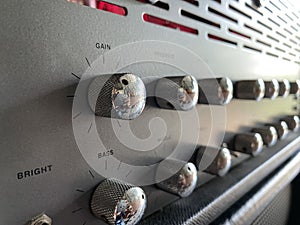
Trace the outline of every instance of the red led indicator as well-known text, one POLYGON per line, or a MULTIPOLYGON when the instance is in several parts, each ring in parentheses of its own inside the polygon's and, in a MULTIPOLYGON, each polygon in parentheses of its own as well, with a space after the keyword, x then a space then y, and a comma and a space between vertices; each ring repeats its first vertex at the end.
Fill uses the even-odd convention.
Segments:
POLYGON ((110 3, 102 1, 99 1, 97 7, 97 9, 106 11, 116 14, 120 15, 125 16, 127 15, 127 11, 126 8, 110 3))

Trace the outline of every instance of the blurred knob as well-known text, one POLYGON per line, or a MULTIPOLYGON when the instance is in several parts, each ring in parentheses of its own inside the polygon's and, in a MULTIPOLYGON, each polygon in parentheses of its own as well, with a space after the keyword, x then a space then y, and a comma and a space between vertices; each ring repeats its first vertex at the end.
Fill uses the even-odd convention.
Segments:
MULTIPOLYGON (((215 151, 217 150, 218 152, 212 163, 203 171, 214 175, 223 176, 228 172, 231 166, 231 156, 230 151, 226 148, 222 147, 221 149, 212 149, 215 151)), ((196 158, 196 164, 199 169, 200 167, 201 160, 203 160, 203 154, 207 153, 205 152, 209 153, 211 147, 203 147, 198 150, 196 158)))
MULTIPOLYGON (((192 163, 185 163, 179 171, 167 179, 156 184, 158 188, 174 194, 176 194, 182 197, 186 197, 192 193, 196 186, 197 182, 197 171, 195 165, 192 163)), ((160 173, 168 173, 172 172, 172 165, 164 167, 168 171, 160 171, 160 173)), ((175 163, 177 162, 174 162, 170 161, 170 164, 175 163)), ((157 174, 157 176, 161 176, 161 174, 157 174)))
POLYGON ((237 134, 234 139, 234 151, 238 151, 243 153, 250 154, 253 156, 255 156, 259 154, 262 150, 263 146, 263 140, 260 134, 258 133, 244 133, 242 134, 237 134))
POLYGON ((142 189, 115 179, 107 179, 100 183, 92 195, 91 203, 91 209, 94 215, 112 225, 118 224, 122 224, 131 225, 137 224, 142 217, 144 213, 146 206, 146 195, 142 189))
POLYGON ((273 100, 274 99, 278 96, 279 92, 279 84, 277 80, 275 79, 270 80, 272 81, 265 81, 265 98, 269 98, 273 100))
POLYGON ((122 74, 104 75, 96 77, 91 83, 89 87, 88 96, 89 103, 96 116, 110 117, 129 120, 138 117, 142 112, 145 106, 146 98, 146 89, 142 80, 138 76, 127 73, 122 74))
POLYGON ((190 110, 197 104, 199 91, 198 86, 196 79, 192 76, 186 75, 188 76, 174 77, 168 77, 160 79, 157 84, 155 92, 156 94, 156 99, 157 103, 161 108, 168 109, 184 110, 185 111, 190 110))
POLYGON ((291 82, 290 85, 290 94, 294 94, 298 96, 300 95, 300 80, 296 80, 295 82, 291 82))
POLYGON ((279 96, 285 97, 284 98, 288 96, 290 92, 290 83, 287 79, 283 79, 280 83, 279 81, 279 96))
POLYGON ((225 77, 221 78, 213 79, 207 79, 199 80, 198 83, 200 88, 199 91, 199 96, 198 103, 203 104, 221 105, 225 105, 229 103, 231 100, 233 96, 233 86, 232 82, 229 78, 225 77))
POLYGON ((259 101, 264 97, 265 93, 265 85, 263 80, 262 79, 259 79, 255 80, 248 80, 236 82, 235 87, 235 94, 236 98, 243 99, 253 99, 259 101))
POLYGON ((265 145, 269 147, 274 145, 278 142, 277 141, 278 138, 276 129, 272 126, 265 126, 267 127, 256 128, 252 129, 252 132, 260 134, 263 140, 263 142, 265 145))
POLYGON ((287 122, 286 123, 287 125, 289 130, 296 131, 299 129, 300 125, 300 120, 299 116, 295 116, 297 115, 293 116, 287 116, 281 119, 281 121, 287 122))
POLYGON ((267 126, 271 126, 275 128, 278 136, 278 139, 282 140, 285 139, 288 133, 289 132, 287 123, 283 121, 278 122, 280 123, 274 123, 266 124, 267 126))

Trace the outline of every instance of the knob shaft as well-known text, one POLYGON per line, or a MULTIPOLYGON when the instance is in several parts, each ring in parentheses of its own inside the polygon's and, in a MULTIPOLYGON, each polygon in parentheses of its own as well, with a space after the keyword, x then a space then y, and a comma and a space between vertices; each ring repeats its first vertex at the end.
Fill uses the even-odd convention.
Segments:
POLYGON ((278 137, 278 139, 282 140, 286 138, 286 137, 289 132, 287 123, 284 121, 280 121, 279 123, 275 123, 265 124, 268 126, 272 126, 276 129, 278 137))
POLYGON ((269 98, 273 100, 274 99, 278 96, 279 92, 279 84, 277 80, 275 79, 270 80, 272 81, 265 81, 265 98, 269 98))
POLYGON ((188 75, 187 76, 175 77, 169 77, 163 78, 159 80, 156 86, 156 90, 155 91, 157 104, 162 108, 167 109, 185 110, 184 111, 190 110, 197 104, 199 91, 198 86, 196 79, 192 76, 188 75))
POLYGON ((268 146, 269 147, 275 145, 277 142, 278 137, 276 129, 272 126, 265 126, 267 127, 256 128, 252 129, 252 132, 260 134, 263 140, 264 145, 268 146))
POLYGON ((142 217, 144 213, 146 206, 146 195, 142 189, 115 179, 106 179, 98 185, 92 196, 91 203, 91 209, 94 215, 112 225, 119 224, 133 225, 138 223, 142 217))
POLYGON ((226 148, 222 147, 221 149, 218 149, 210 147, 202 147, 198 149, 198 150, 196 158, 196 164, 197 168, 201 168, 200 167, 201 160, 203 160, 203 154, 209 153, 209 151, 215 152, 218 151, 217 155, 216 156, 212 162, 204 171, 205 172, 209 173, 214 175, 223 176, 228 172, 231 166, 231 156, 230 151, 226 148))
POLYGON ((265 85, 263 80, 262 79, 258 79, 256 80, 248 80, 236 82, 235 87, 235 97, 241 99, 251 99, 259 101, 264 97, 265 93, 265 85))
POLYGON ((295 82, 291 82, 290 85, 290 94, 296 94, 294 95, 299 96, 300 94, 300 80, 296 80, 295 82))
POLYGON ((289 130, 293 131, 297 131, 299 129, 300 125, 300 120, 299 116, 293 115, 295 116, 290 115, 292 116, 287 116, 281 119, 281 121, 287 122, 286 123, 287 125, 289 130))
MULTIPOLYGON (((194 164, 192 163, 185 163, 178 172, 174 174, 172 170, 173 166, 172 164, 176 164, 181 162, 170 160, 168 165, 164 165, 164 171, 159 170, 159 173, 165 173, 172 174, 169 178, 156 184, 158 188, 174 194, 176 194, 182 197, 186 197, 190 195, 192 193, 196 186, 197 182, 197 170, 194 164)), ((157 177, 163 176, 161 174, 157 174, 157 177)))
POLYGON ((286 97, 290 94, 290 83, 287 79, 283 79, 280 83, 279 81, 279 96, 281 96, 285 98, 286 97))
POLYGON ((227 77, 222 77, 224 78, 211 79, 207 79, 199 80, 198 83, 200 88, 199 91, 199 96, 198 103, 203 104, 221 105, 225 105, 229 103, 231 100, 233 96, 233 85, 231 80, 227 77))
POLYGON ((129 120, 138 117, 142 112, 145 106, 146 98, 146 90, 145 86, 143 82, 138 76, 128 73, 123 74, 105 75, 96 77, 91 83, 89 87, 88 96, 89 103, 96 116, 110 117, 129 120))
POLYGON ((238 151, 243 153, 250 154, 253 156, 255 156, 259 154, 262 151, 263 147, 263 140, 260 134, 258 133, 244 133, 242 134, 237 134, 234 139, 234 151, 238 151))

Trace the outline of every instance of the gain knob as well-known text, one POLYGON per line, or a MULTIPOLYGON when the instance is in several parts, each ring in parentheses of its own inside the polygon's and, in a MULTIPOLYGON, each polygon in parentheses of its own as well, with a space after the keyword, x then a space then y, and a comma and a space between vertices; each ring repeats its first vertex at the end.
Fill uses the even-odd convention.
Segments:
POLYGON ((225 105, 229 103, 231 100, 233 96, 233 86, 232 82, 229 78, 225 77, 221 78, 213 79, 207 79, 199 80, 198 83, 200 88, 199 91, 199 96, 198 103, 203 104, 221 105, 225 105))
POLYGON ((279 84, 277 80, 275 79, 270 80, 272 81, 265 81, 265 98, 269 98, 273 100, 274 99, 278 96, 279 92, 279 84))
POLYGON ((287 79, 283 79, 282 82, 279 82, 279 96, 281 96, 285 98, 286 97, 290 94, 290 83, 287 79))
POLYGON ((234 149, 232 150, 248 154, 252 154, 250 155, 255 156, 257 155, 262 151, 263 147, 263 141, 262 136, 258 133, 242 133, 244 134, 239 134, 235 135, 234 140, 234 149))
POLYGON ((287 116, 281 119, 280 121, 282 121, 286 122, 287 125, 289 130, 293 131, 297 131, 299 129, 300 125, 300 120, 299 116, 294 115, 296 116, 294 116, 290 115, 292 116, 287 116))
POLYGON ((278 137, 276 129, 272 126, 264 126, 266 127, 256 128, 252 129, 252 132, 260 134, 263 140, 264 145, 270 147, 276 144, 277 142, 278 137))
POLYGON ((262 79, 259 79, 255 80, 251 80, 239 81, 235 83, 235 97, 239 99, 252 99, 258 101, 259 101, 264 97, 265 93, 265 85, 263 80, 262 79))
POLYGON ((142 112, 145 106, 146 98, 146 90, 145 86, 143 82, 138 76, 128 73, 122 74, 116 74, 107 76, 105 75, 99 76, 92 80, 91 84, 89 85, 88 96, 89 103, 96 116, 110 117, 115 118, 130 120, 135 118, 139 116, 142 112))
POLYGON ((300 94, 300 80, 296 80, 295 82, 291 82, 290 85, 290 94, 296 94, 294 95, 299 96, 300 94))
POLYGON ((281 121, 278 123, 274 123, 266 124, 267 126, 271 126, 275 128, 278 136, 278 139, 282 140, 285 139, 288 133, 289 132, 287 123, 285 121, 281 121))
POLYGON ((93 214, 97 217, 112 225, 120 224, 133 225, 138 223, 142 217, 144 213, 146 206, 146 195, 142 189, 115 179, 107 179, 100 183, 92 195, 91 203, 90 203, 93 214))
POLYGON ((188 76, 174 77, 166 77, 159 80, 156 86, 155 94, 157 103, 161 108, 168 109, 184 110, 185 111, 190 110, 197 104, 199 91, 198 88, 198 84, 196 80, 193 76, 187 75, 188 76))

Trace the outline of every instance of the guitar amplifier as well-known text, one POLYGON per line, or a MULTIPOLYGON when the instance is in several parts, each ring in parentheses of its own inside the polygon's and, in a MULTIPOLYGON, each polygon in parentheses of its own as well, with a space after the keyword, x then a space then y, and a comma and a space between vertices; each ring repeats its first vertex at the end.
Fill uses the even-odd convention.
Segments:
POLYGON ((39 0, 23 1, 11 0, 2 2, 0 7, 1 29, 0 94, 0 171, 0 225, 47 225, 164 224, 299 224, 297 209, 300 203, 298 174, 300 170, 299 136, 300 56, 300 11, 296 1, 286 0, 54 0, 39 0))

